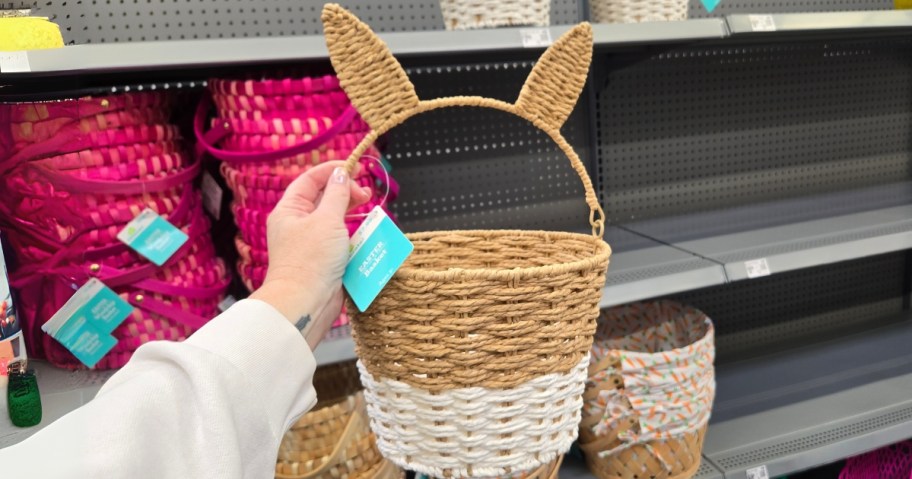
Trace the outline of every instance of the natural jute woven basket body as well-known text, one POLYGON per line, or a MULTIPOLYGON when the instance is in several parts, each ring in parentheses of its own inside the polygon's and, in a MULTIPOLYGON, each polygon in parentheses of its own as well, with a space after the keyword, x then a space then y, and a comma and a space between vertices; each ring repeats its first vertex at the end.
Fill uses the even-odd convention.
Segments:
POLYGON ((606 310, 601 320, 589 373, 579 442, 591 471, 600 479, 637 479, 647 477, 658 479, 684 479, 692 477, 699 468, 703 442, 715 389, 713 365, 714 352, 712 324, 702 312, 671 301, 655 301, 627 305, 606 310))
POLYGON ((550 25, 550 0, 440 0, 440 6, 446 29, 451 30, 460 30, 509 26, 520 26, 524 25, 545 26, 550 25))
POLYGON ((281 444, 276 465, 276 479, 400 479, 403 475, 401 471, 380 455, 376 445, 376 439, 368 426, 364 401, 362 394, 357 393, 340 402, 311 412, 302 417, 285 435, 281 444))
POLYGON ((687 20, 688 0, 591 0, 590 5, 592 21, 598 23, 630 23, 687 20))
POLYGON ((447 107, 480 107, 496 109, 519 116, 547 133, 565 154, 582 181, 590 214, 591 235, 540 231, 445 231, 408 234, 415 250, 365 313, 349 308, 370 419, 382 454, 402 467, 437 477, 496 477, 535 469, 566 452, 576 437, 590 348, 611 248, 602 240, 605 220, 584 165, 560 132, 585 82, 592 53, 592 34, 589 24, 578 25, 554 43, 537 62, 514 104, 482 97, 456 97, 420 101, 401 66, 368 27, 338 5, 327 5, 322 13, 327 43, 341 85, 371 130, 345 163, 350 172, 363 151, 380 135, 419 113, 447 107))

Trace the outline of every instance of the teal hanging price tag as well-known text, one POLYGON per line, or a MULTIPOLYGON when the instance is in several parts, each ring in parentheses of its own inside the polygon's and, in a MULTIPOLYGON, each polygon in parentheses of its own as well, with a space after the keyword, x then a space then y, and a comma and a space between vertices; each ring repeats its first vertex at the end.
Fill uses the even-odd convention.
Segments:
POLYGON ((412 244, 387 215, 380 206, 376 206, 351 238, 349 250, 349 261, 344 272, 342 282, 358 309, 364 312, 414 249, 412 244))
POLYGON ((702 4, 706 8, 707 12, 712 12, 721 2, 721 0, 701 0, 702 4))
POLYGON ((118 239, 155 264, 159 266, 163 265, 188 239, 186 234, 153 211, 147 208, 135 218, 117 235, 118 239))
POLYGON ((133 312, 133 307, 96 278, 92 278, 71 297, 41 328, 68 349, 73 355, 87 366, 91 368, 115 346, 118 341, 110 334, 133 312))

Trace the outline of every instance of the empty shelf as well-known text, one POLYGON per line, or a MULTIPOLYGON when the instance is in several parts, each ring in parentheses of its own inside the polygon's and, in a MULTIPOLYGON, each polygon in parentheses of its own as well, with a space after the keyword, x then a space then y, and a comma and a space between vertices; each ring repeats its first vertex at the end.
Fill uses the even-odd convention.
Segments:
POLYGON ((912 184, 904 182, 877 187, 777 201, 647 221, 626 225, 631 230, 724 265, 729 280, 734 281, 912 248, 912 184))
POLYGON ((605 239, 613 249, 600 307, 604 308, 639 300, 721 284, 725 283, 725 273, 720 265, 689 253, 616 227, 610 227, 606 229, 605 239))
POLYGON ((772 477, 812 468, 912 437, 912 351, 908 346, 912 340, 912 322, 907 313, 900 323, 771 356, 720 366, 717 371, 717 393, 712 418, 703 453, 729 477, 745 477, 749 469, 765 466, 772 477))

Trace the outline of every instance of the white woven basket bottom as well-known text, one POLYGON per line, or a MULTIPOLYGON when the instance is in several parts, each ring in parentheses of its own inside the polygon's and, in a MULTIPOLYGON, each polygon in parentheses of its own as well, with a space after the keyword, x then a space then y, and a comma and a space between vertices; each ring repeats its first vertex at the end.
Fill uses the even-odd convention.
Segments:
POLYGON ((674 21, 687 19, 688 1, 684 0, 591 0, 590 5, 593 23, 632 23, 658 21, 674 21))
POLYGON ((377 436, 378 448, 384 456, 401 467, 436 477, 492 477, 535 468, 568 451, 577 436, 589 358, 588 354, 569 373, 540 376, 513 389, 463 388, 434 393, 394 380, 374 378, 358 361, 371 427, 377 436))
POLYGON ((457 30, 525 25, 548 26, 550 22, 550 0, 439 0, 446 30, 457 30))

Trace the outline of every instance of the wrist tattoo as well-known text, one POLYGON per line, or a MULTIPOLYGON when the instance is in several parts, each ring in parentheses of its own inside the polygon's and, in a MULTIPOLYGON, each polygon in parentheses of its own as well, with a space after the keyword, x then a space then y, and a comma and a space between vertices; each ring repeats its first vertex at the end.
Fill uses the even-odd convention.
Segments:
POLYGON ((305 333, 309 326, 311 322, 311 315, 305 314, 299 318, 299 320, 295 323, 295 327, 303 334, 305 333))

